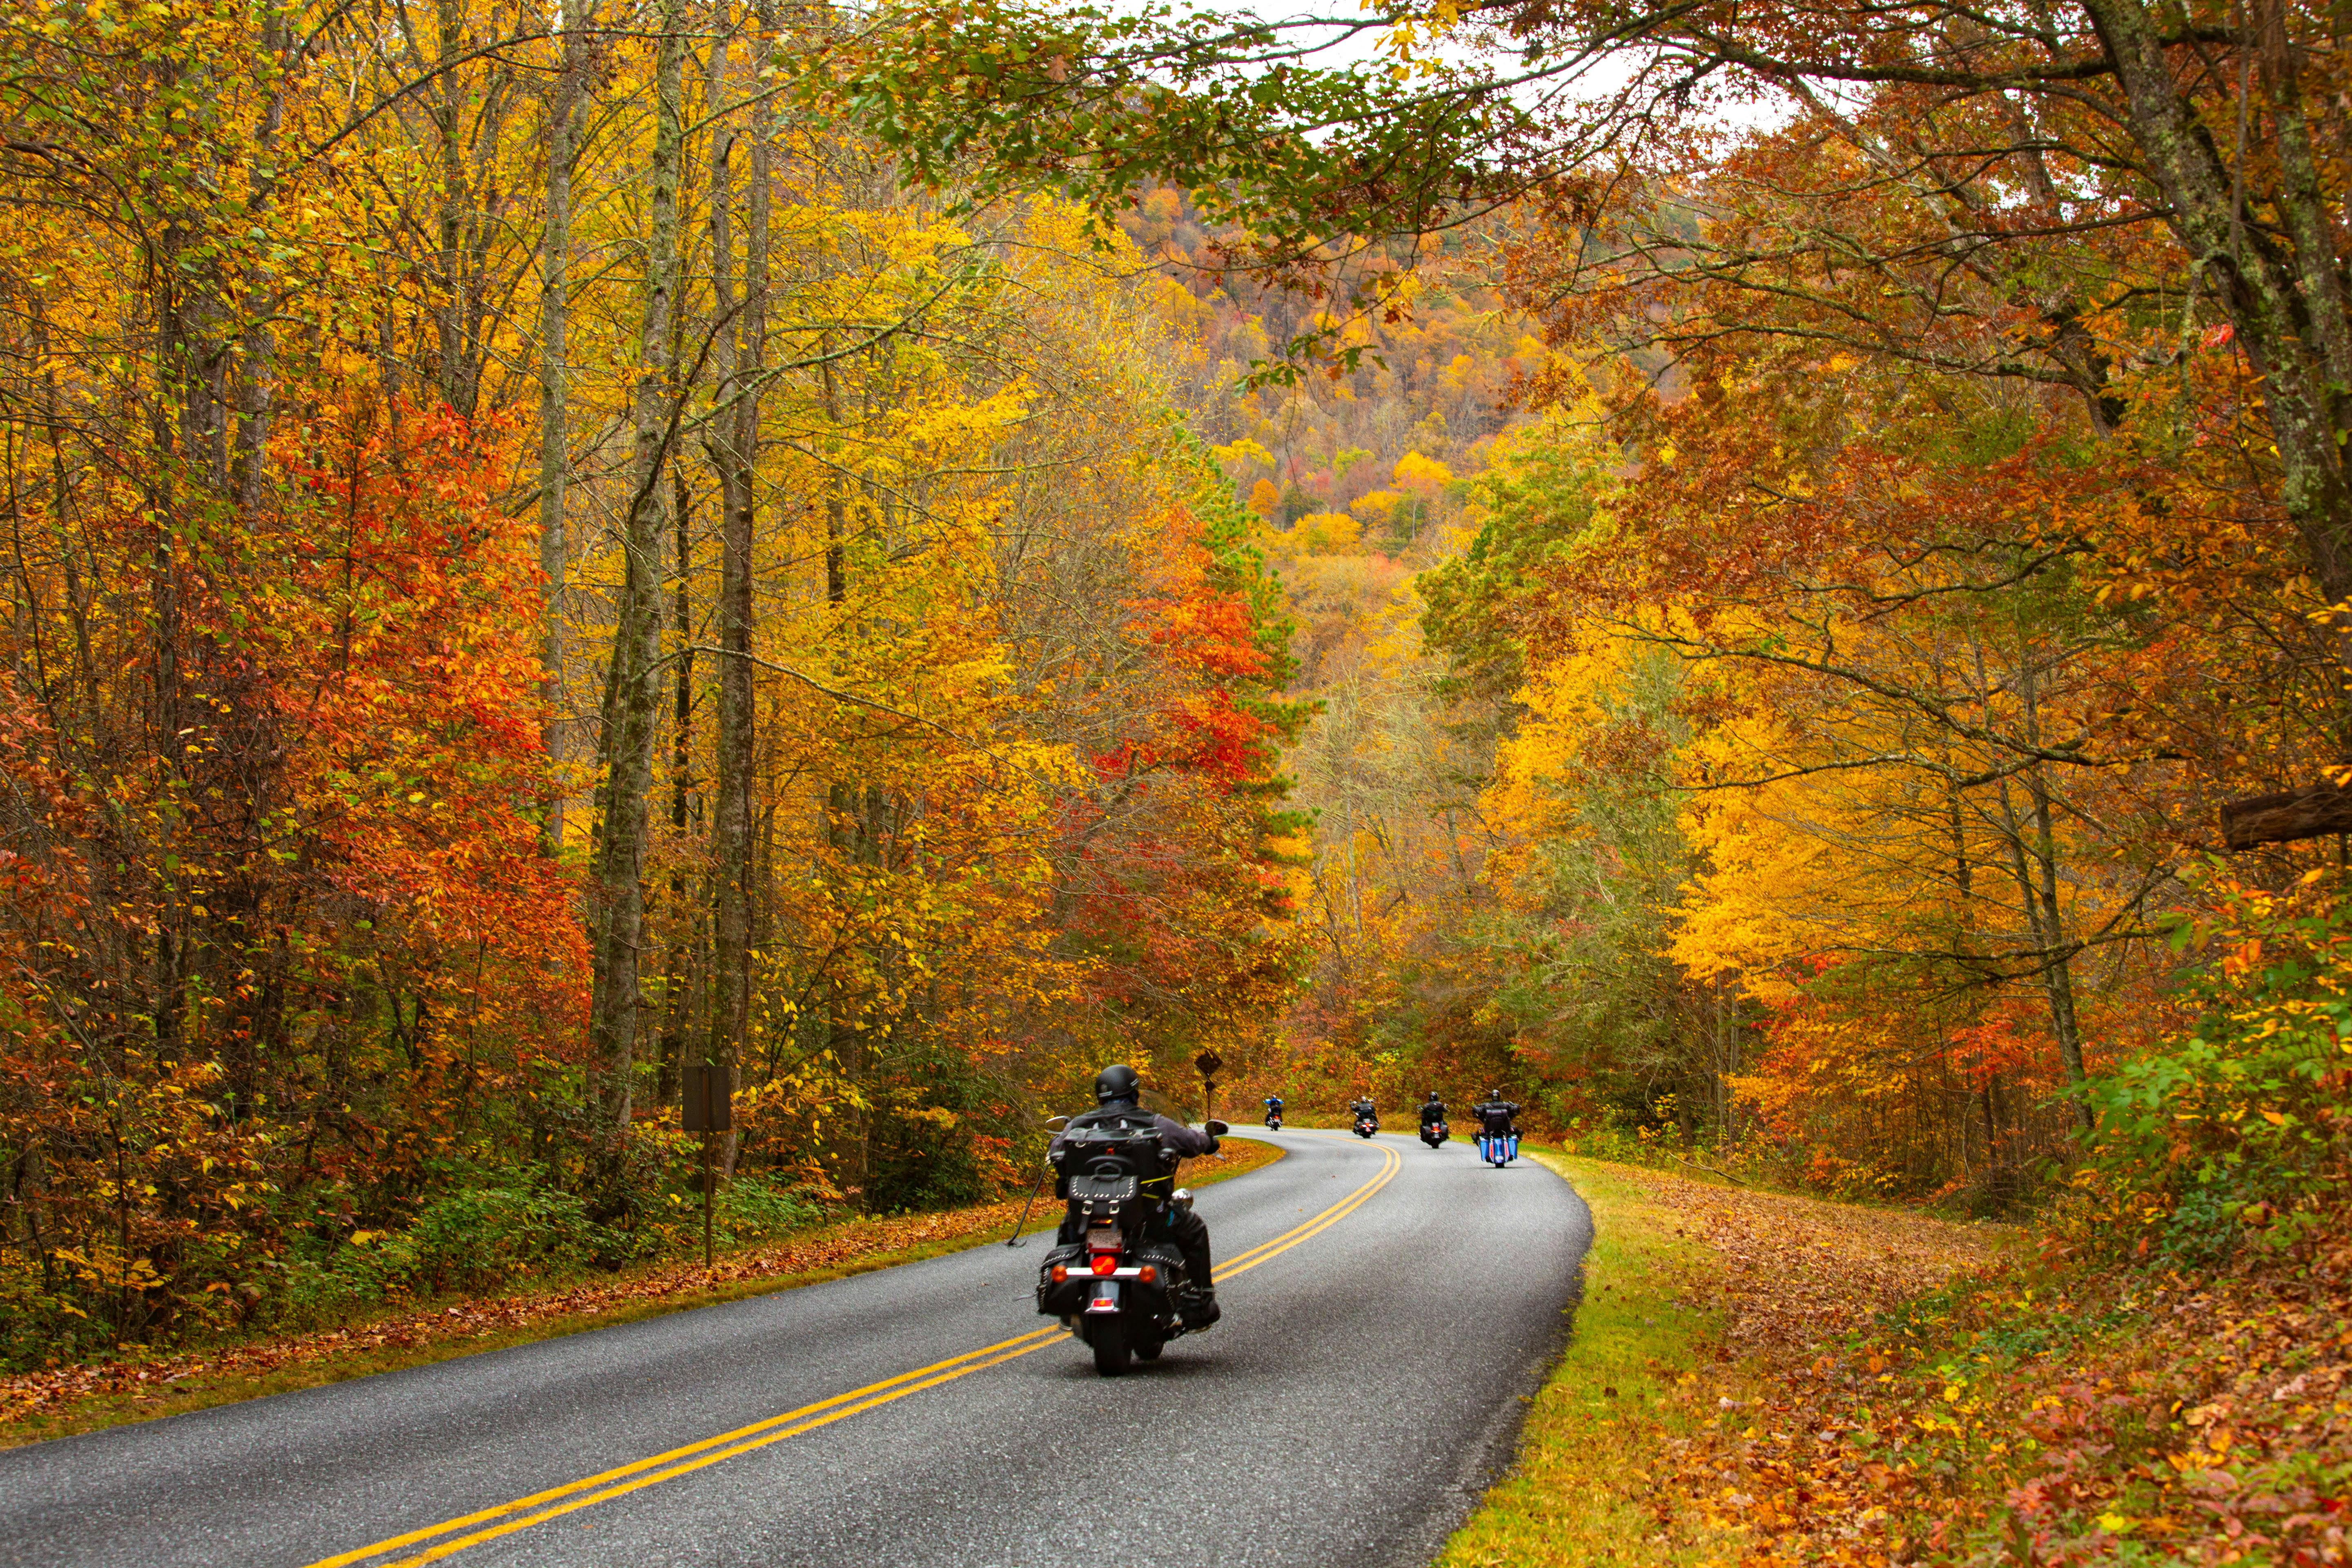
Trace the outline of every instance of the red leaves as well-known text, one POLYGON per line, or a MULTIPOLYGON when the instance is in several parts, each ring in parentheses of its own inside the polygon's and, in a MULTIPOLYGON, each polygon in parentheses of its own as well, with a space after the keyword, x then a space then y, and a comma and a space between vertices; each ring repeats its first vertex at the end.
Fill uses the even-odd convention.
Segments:
POLYGON ((1057 915, 1091 963, 1081 1002, 1103 1014, 1103 1032, 1139 1050, 1140 1028, 1175 1031, 1174 1050, 1195 1037, 1226 1040, 1260 1026, 1289 1000, 1297 933, 1287 928, 1289 891, 1269 848, 1284 710, 1271 690, 1281 676, 1280 600, 1229 523, 1213 530, 1180 507, 1137 543, 1134 569, 1145 590, 1123 602, 1118 671, 1081 670, 1067 684, 1093 691, 1094 743, 1086 753, 1097 784, 1065 812, 1057 857, 1068 868, 1057 915))
MULTIPOLYGON (((128 1338, 235 1321, 293 1231, 345 1223, 355 1202, 390 1203, 466 1119, 472 1097, 529 1079, 576 1014, 585 965, 563 876, 539 848, 533 815, 551 793, 541 741, 535 554, 530 531, 491 502, 507 483, 499 436, 438 410, 404 410, 319 387, 314 420, 278 426, 278 465, 299 476, 247 506, 193 507, 164 533, 139 509, 92 505, 75 548, 149 595, 87 600, 79 625, 93 654, 41 692, 58 733, 10 693, 0 708, 0 767, 14 785, 0 865, 0 989, 20 1026, 0 1049, 0 1142, 44 1150, 40 1255, 7 1279, 51 1325, 49 1349, 69 1354, 79 1333, 128 1338)), ((70 583, 40 584, 47 603, 70 603, 70 583)))
POLYGON ((1262 629, 1240 593, 1213 583, 1211 558, 1200 542, 1200 525, 1187 513, 1171 514, 1150 596, 1129 604, 1137 617, 1135 635, 1159 652, 1168 676, 1155 703, 1132 717, 1149 731, 1093 759, 1097 771, 1107 777, 1129 777, 1164 767, 1196 773, 1229 789, 1270 770, 1274 756, 1275 727, 1237 704, 1235 691, 1268 674, 1270 660, 1259 644, 1262 629))

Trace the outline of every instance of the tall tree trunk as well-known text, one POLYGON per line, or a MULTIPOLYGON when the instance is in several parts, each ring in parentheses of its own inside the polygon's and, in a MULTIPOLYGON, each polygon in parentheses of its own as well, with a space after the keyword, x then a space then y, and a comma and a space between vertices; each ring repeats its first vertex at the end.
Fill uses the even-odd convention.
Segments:
MULTIPOLYGON (((592 24, 588 15, 575 15, 572 0, 566 0, 560 15, 560 63, 550 102, 540 320, 541 436, 539 460, 540 560, 544 578, 541 658, 548 705, 542 722, 542 741, 550 760, 561 761, 564 736, 561 713, 564 658, 562 618, 568 563, 566 505, 568 480, 568 342, 572 180, 578 153, 578 119, 585 87, 583 31, 592 24)), ((562 850, 565 803, 560 795, 549 805, 542 827, 543 845, 551 855, 562 850)))
MULTIPOLYGON (((837 473, 827 481, 824 563, 826 604, 835 615, 835 631, 846 600, 846 479, 837 473)), ((829 974, 823 986, 823 1048, 832 1052, 853 1089, 865 1089, 866 1031, 842 1026, 845 998, 838 978, 829 974)), ((859 852, 859 801, 856 790, 845 780, 829 783, 820 807, 825 845, 835 853, 856 858, 859 852)), ((871 1118, 852 1107, 845 1114, 855 1152, 844 1168, 853 1179, 841 1184, 855 1189, 861 1207, 872 1208, 866 1183, 871 1118)), ((842 427, 842 408, 833 364, 828 357, 818 367, 826 424, 836 432, 842 427)), ((819 340, 821 347, 830 353, 830 338, 819 340)))
MULTIPOLYGON (((2057 860, 2052 799, 2045 763, 2036 759, 2025 776, 2034 826, 2034 855, 2039 867, 2036 890, 2042 901, 2042 921, 2048 949, 2044 976, 2063 1065, 2071 1084, 2079 1090, 2085 1084, 2087 1075, 2071 980, 2071 953, 2064 949, 2066 938, 2058 892, 2057 860)), ((2041 746, 2036 675, 2028 648, 2023 658, 2021 688, 2030 747, 2041 746)), ((2077 1100, 2078 1119, 2085 1132, 2093 1128, 2093 1117, 2087 1100, 2077 1100)))
POLYGON ((441 297, 435 313, 436 353, 436 377, 441 398, 461 416, 471 418, 478 391, 471 374, 473 357, 467 330, 471 277, 467 262, 464 200, 468 191, 461 114, 468 96, 465 75, 455 64, 465 51, 465 9, 462 0, 436 0, 438 94, 429 113, 436 127, 440 180, 437 219, 438 265, 441 297))
MULTIPOLYGON (((754 90, 761 94, 751 119, 747 225, 740 336, 730 331, 722 342, 722 403, 732 398, 731 416, 722 416, 712 455, 721 482, 721 578, 717 612, 719 653, 712 853, 714 952, 709 1041, 722 1054, 731 1088, 739 1084, 747 1041, 751 984, 751 795, 756 717, 751 645, 753 556, 761 379, 764 365, 773 115, 765 91, 777 28, 773 0, 758 0, 752 56, 754 90)), ((733 308, 731 182, 727 139, 714 135, 711 157, 714 298, 722 315, 733 308)), ((724 1168, 731 1175, 740 1142, 730 1128, 724 1149, 724 1168)))
POLYGON ((669 773, 674 852, 668 883, 669 943, 663 984, 665 1014, 657 1068, 657 1102, 665 1107, 676 1101, 686 1059, 701 1056, 694 1042, 696 1018, 692 993, 701 921, 700 911, 691 898, 684 855, 694 816, 692 787, 694 635, 691 588, 691 503, 682 462, 671 462, 673 540, 676 574, 673 584, 672 616, 676 646, 673 671, 672 738, 669 773))
MULTIPOLYGON (((2019 820, 2006 778, 1999 784, 2003 822, 2029 931, 2040 956, 2043 985, 2063 1068, 2070 1087, 2079 1091, 2086 1081, 2085 1064, 2071 983, 2071 964, 2057 893, 2057 856, 2051 799, 2043 766, 2037 760, 2025 773, 2032 824, 2032 843, 2029 848, 2024 825, 2019 820)), ((2037 678, 2030 644, 2020 648, 2019 683, 2027 746, 2039 746, 2037 678)), ((2088 1102, 2078 1100, 2078 1121, 2086 1131, 2093 1126, 2088 1102)))
MULTIPOLYGON (((2256 0, 2252 7, 2254 37, 2239 39, 2260 57, 2271 136, 2284 179, 2274 194, 2278 222, 2256 227, 2241 210, 2242 173, 2200 119, 2165 35, 2173 23, 2140 0, 2083 0, 2126 96, 2130 127, 2167 201, 2168 224, 2195 263, 2220 280, 2219 295, 2256 374, 2281 466, 2282 500, 2305 542, 2315 576, 2332 605, 2352 598, 2352 479, 2340 437, 2352 400, 2352 338, 2333 235, 2335 220, 2325 201, 2277 0, 2256 0)), ((2339 637, 2352 641, 2347 617, 2338 615, 2339 637)))
MULTIPOLYGON (((276 312, 277 290, 275 269, 257 257, 253 259, 260 275, 248 302, 239 363, 238 416, 231 476, 238 510, 250 521, 259 510, 268 469, 268 447, 274 400, 276 336, 270 323, 276 312)), ((289 81, 282 73, 274 85, 257 140, 257 166, 274 172, 289 81)), ((270 11, 262 25, 262 47, 290 66, 291 41, 284 16, 270 11)), ((277 187, 275 173, 263 173, 257 182, 251 205, 257 223, 274 211, 277 187)))
POLYGON ((679 0, 662 0, 656 14, 656 133, 651 164, 646 299, 635 397, 632 487, 624 522, 625 574, 602 713, 603 806, 595 868, 594 970, 590 1024, 592 1052, 602 1076, 599 1117, 616 1154, 631 1118, 635 1040, 641 1006, 645 895, 643 869, 659 699, 658 665, 665 471, 677 398, 673 323, 679 274, 677 235, 680 165, 683 149, 682 80, 686 45, 679 0))

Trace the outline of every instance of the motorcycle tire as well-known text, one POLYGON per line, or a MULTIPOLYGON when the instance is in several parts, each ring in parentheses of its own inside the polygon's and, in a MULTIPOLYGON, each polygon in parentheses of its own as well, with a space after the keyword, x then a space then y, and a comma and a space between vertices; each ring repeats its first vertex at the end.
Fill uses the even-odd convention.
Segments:
POLYGON ((1123 1375, 1129 1370, 1131 1347, 1127 1325, 1112 1318, 1094 1325, 1090 1342, 1098 1375, 1115 1377, 1123 1375))

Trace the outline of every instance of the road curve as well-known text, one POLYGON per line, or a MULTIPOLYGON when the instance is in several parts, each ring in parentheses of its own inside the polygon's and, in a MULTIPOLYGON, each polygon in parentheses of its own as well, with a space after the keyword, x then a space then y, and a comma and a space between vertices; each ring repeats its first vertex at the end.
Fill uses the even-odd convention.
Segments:
POLYGON ((1591 1226, 1569 1185, 1533 1162, 1492 1171, 1459 1140, 1433 1152, 1406 1136, 1292 1131, 1262 1135, 1289 1152, 1274 1166, 1201 1191, 1215 1245, 1225 1320, 1118 1381, 1097 1378, 1086 1348, 1034 1312, 1031 1289, 1043 1245, 992 1246, 817 1286, 0 1453, 0 1563, 52 1568, 382 1568, 449 1560, 468 1568, 777 1568, 789 1564, 993 1565, 1425 1564, 1504 1457, 1527 1394, 1559 1342, 1591 1226))

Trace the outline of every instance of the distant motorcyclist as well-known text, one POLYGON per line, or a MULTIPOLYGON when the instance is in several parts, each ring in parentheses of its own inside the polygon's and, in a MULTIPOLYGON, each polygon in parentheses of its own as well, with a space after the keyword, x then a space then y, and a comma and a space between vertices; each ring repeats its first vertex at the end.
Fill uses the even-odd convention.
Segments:
POLYGON ((1446 1119, 1446 1105, 1433 1089, 1429 1092, 1421 1107, 1419 1118, 1421 1126, 1424 1129, 1444 1122, 1446 1119))
POLYGON ((1517 1119, 1521 1107, 1502 1098, 1499 1089, 1490 1089, 1488 1097, 1474 1108, 1484 1153, 1486 1141, 1500 1138, 1516 1139, 1520 1133, 1517 1119))
POLYGON ((1503 1134, 1515 1134, 1519 1131, 1516 1118, 1522 1108, 1517 1103, 1503 1100, 1498 1089, 1489 1091, 1488 1097, 1473 1109, 1482 1131, 1503 1134))
POLYGON ((1265 1123, 1269 1128, 1278 1128, 1282 1123, 1286 1102, 1277 1093, 1265 1098, 1265 1123))
MULTIPOLYGON (((1183 1256, 1192 1294, 1181 1309, 1186 1329, 1203 1330, 1222 1316, 1213 1290, 1210 1236, 1205 1222, 1191 1210, 1171 1203, 1161 1210, 1167 1234, 1183 1256)), ((1066 1131, 1140 1115, 1140 1077, 1131 1067, 1117 1063, 1101 1070, 1094 1083, 1097 1110, 1076 1115, 1049 1146, 1049 1153, 1063 1143, 1066 1131)), ((1171 1183, 1176 1160, 1217 1153, 1220 1145, 1217 1137, 1154 1112, 1150 1117, 1161 1144, 1173 1155, 1166 1179, 1171 1183)), ((1077 1243, 1085 1240, 1086 1217, 1074 1207, 1066 1212, 1057 1234, 1058 1243, 1077 1243)))
POLYGON ((1349 1109, 1357 1129, 1360 1133, 1368 1121, 1375 1131, 1378 1126, 1377 1111, 1373 1101, 1369 1098, 1360 1098, 1351 1102, 1349 1109))

